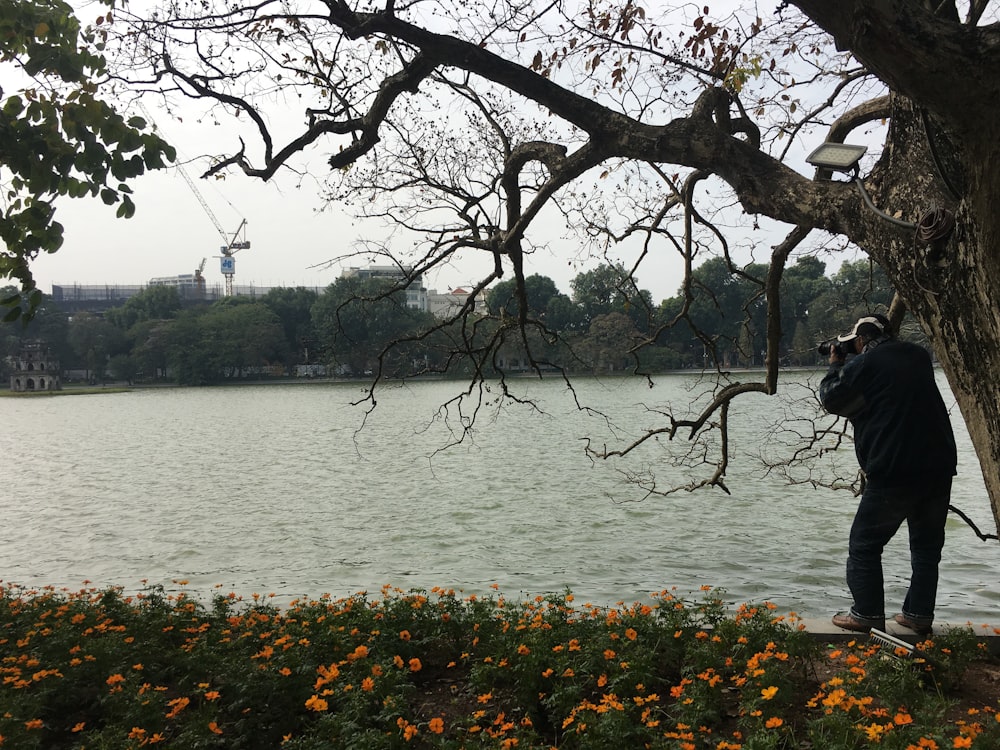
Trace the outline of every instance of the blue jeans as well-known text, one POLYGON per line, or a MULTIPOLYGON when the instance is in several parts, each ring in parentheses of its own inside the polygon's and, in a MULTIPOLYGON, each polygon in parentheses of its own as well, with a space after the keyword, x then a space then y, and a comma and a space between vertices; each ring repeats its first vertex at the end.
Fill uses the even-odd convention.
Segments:
POLYGON ((884 620, 885 603, 882 562, 883 549, 905 520, 908 526, 911 568, 910 584, 902 608, 903 614, 920 623, 929 625, 933 621, 938 578, 938 568, 945 537, 945 527, 950 497, 951 477, 919 485, 887 489, 865 489, 851 529, 846 573, 848 586, 854 599, 852 614, 864 620, 884 620))

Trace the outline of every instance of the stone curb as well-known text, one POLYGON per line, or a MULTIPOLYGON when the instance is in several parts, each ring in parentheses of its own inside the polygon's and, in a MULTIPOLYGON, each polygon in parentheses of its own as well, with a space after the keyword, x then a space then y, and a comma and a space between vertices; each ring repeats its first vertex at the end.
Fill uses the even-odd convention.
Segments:
MULTIPOLYGON (((829 619, 809 618, 801 618, 798 623, 803 625, 808 633, 817 639, 837 643, 860 639, 868 639, 867 633, 850 631, 834 626, 829 619)), ((935 625, 935 632, 939 633, 954 628, 966 628, 971 627, 975 636, 985 642, 990 652, 995 656, 1000 657, 1000 628, 983 625, 945 623, 935 625)), ((890 620, 886 624, 885 632, 912 644, 926 639, 890 620)))

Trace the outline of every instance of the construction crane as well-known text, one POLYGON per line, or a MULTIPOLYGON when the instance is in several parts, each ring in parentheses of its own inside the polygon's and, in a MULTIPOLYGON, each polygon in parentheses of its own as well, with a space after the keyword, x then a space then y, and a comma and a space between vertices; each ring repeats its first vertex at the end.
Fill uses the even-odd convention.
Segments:
MULTIPOLYGON (((235 233, 229 236, 203 196, 194 181, 179 161, 175 166, 186 182, 219 233, 224 243, 220 248, 221 256, 213 256, 220 258, 220 269, 225 279, 225 297, 232 297, 233 283, 233 278, 235 274, 235 260, 233 256, 237 251, 250 248, 250 243, 246 238, 247 221, 243 218, 235 233)), ((156 123, 144 105, 138 101, 138 108, 155 128, 156 123)), ((200 277, 205 263, 204 258, 195 277, 200 277)))
POLYGON ((246 239, 245 232, 247 224, 246 219, 242 219, 240 225, 230 238, 227 234, 221 224, 198 189, 196 184, 179 162, 176 167, 189 186, 222 238, 225 244, 220 247, 221 256, 214 256, 220 258, 220 269, 225 278, 225 297, 232 297, 233 279, 235 272, 235 260, 233 256, 237 251, 250 248, 250 242, 246 239))
POLYGON ((205 280, 203 273, 207 258, 203 258, 194 273, 194 277, 196 288, 196 294, 199 299, 204 299, 205 293, 205 280))

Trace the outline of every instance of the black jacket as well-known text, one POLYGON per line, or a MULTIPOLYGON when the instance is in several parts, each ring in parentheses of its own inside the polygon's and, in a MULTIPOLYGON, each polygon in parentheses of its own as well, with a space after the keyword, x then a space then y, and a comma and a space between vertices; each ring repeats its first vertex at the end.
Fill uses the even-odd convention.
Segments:
POLYGON ((820 398, 827 411, 848 417, 853 426, 857 458, 871 488, 907 486, 952 477, 956 472, 956 447, 948 413, 936 384, 931 359, 927 351, 918 345, 887 338, 842 364, 833 365, 820 384, 820 398))

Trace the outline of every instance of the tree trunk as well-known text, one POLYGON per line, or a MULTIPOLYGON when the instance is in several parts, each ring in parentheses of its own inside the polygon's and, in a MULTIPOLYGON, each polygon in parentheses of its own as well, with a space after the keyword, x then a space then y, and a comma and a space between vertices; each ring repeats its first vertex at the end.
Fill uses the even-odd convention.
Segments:
MULTIPOLYGON (((886 272, 927 336, 948 379, 978 456, 996 526, 1000 530, 1000 328, 1000 256, 997 239, 1000 228, 1000 214, 991 200, 1000 194, 1000 181, 993 166, 990 146, 965 145, 965 154, 949 142, 943 131, 934 131, 921 112, 901 99, 895 108, 885 154, 872 177, 876 194, 885 205, 923 207, 924 213, 932 207, 948 207, 955 212, 955 229, 943 239, 926 242, 894 232, 892 225, 873 215, 870 236, 865 248, 886 272), (945 164, 933 152, 942 150, 949 159, 945 164), (965 165, 956 167, 955 156, 965 165)), ((919 215, 905 219, 918 222, 919 215)))

